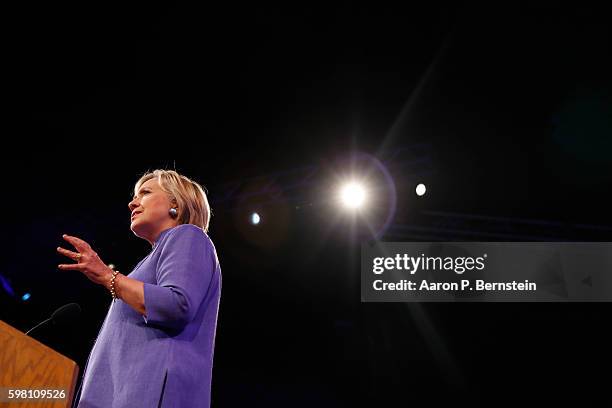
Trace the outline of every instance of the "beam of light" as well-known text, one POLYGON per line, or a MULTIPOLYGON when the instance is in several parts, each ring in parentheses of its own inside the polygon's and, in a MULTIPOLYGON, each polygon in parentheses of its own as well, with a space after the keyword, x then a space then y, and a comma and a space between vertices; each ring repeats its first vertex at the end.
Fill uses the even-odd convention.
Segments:
POLYGON ((24 301, 28 301, 26 300, 30 299, 31 295, 30 293, 26 293, 22 296, 22 300, 24 301))
POLYGON ((353 209, 357 209, 363 206, 365 202, 366 198, 366 193, 364 187, 360 183, 356 182, 351 182, 344 185, 341 190, 340 194, 340 198, 342 203, 345 207, 353 209))
POLYGON ((261 219, 260 215, 256 212, 253 212, 251 216, 251 222, 253 225, 257 225, 260 223, 261 219))
POLYGON ((379 154, 383 152, 402 134, 401 130, 408 131, 407 126, 412 125, 414 120, 417 119, 414 107, 421 101, 421 94, 425 93, 426 86, 430 85, 439 74, 439 67, 446 56, 454 39, 457 28, 457 24, 449 30, 436 54, 405 103, 390 129, 385 136, 378 150, 379 154))
POLYGON ((418 196, 422 196, 426 193, 426 189, 427 190, 425 185, 421 183, 417 185, 415 191, 418 196))

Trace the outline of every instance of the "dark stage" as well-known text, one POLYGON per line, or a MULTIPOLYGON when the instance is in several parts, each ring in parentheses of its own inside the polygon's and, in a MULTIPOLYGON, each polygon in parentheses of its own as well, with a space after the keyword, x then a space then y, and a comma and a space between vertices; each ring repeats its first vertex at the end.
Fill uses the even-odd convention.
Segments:
POLYGON ((136 180, 148 169, 174 169, 205 185, 213 212, 209 234, 218 251, 223 277, 212 385, 212 407, 314 407, 497 406, 512 403, 535 407, 572 402, 582 406, 608 406, 607 368, 612 361, 609 303, 362 303, 360 296, 360 243, 376 237, 383 241, 612 241, 608 191, 612 185, 612 47, 608 14, 584 3, 562 6, 552 2, 517 2, 494 6, 471 3, 359 4, 346 3, 167 6, 138 5, 18 6, 10 12, 5 60, 5 111, 2 163, 4 208, 0 278, 0 319, 25 332, 65 303, 78 302, 84 310, 79 320, 64 327, 46 327, 33 337, 84 366, 110 302, 109 293, 77 272, 57 270, 62 258, 55 253, 64 232, 88 240, 103 260, 127 274, 151 248, 131 233, 129 205, 136 180), (396 204, 391 216, 384 176, 372 176, 381 199, 360 217, 352 217, 336 204, 336 184, 375 163, 383 163, 396 189, 396 204), (428 186, 425 196, 414 194, 418 183, 428 186), (253 226, 252 212, 261 219, 253 226), (369 232, 365 219, 376 225, 369 232))

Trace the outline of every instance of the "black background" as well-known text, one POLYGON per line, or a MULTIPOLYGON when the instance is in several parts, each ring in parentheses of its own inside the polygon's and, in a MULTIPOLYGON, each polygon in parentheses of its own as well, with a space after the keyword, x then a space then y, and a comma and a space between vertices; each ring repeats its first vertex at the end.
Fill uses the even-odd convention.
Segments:
MULTIPOLYGON (((223 293, 218 325, 213 384, 213 406, 406 406, 420 402, 494 406, 510 401, 543 405, 571 400, 583 403, 607 396, 606 370, 610 363, 609 304, 362 304, 359 297, 358 240, 351 238, 347 222, 328 222, 336 216, 310 186, 286 194, 269 206, 220 200, 230 182, 315 164, 325 167, 355 150, 381 157, 417 143, 429 144, 434 172, 424 177, 429 193, 418 200, 412 191, 413 177, 400 171, 392 174, 399 190, 397 222, 418 222, 421 210, 608 226, 608 190, 612 179, 610 29, 604 10, 589 5, 521 2, 496 5, 424 3, 399 5, 376 2, 372 4, 339 3, 287 5, 208 5, 199 7, 135 5, 30 6, 8 10, 4 53, 3 221, 1 274, 11 282, 16 298, 0 290, 0 318, 24 331, 65 303, 76 301, 83 307, 83 319, 69 328, 41 331, 37 337, 83 366, 108 306, 109 295, 76 273, 58 271, 55 250, 66 232, 90 241, 102 258, 127 272, 148 252, 147 244, 130 234, 128 205, 134 181, 147 169, 174 168, 206 185, 213 207, 210 235, 216 245, 223 270, 223 293), (260 238, 248 223, 248 213, 256 208, 264 214, 260 238), (26 291, 33 295, 26 303, 19 298, 26 291)), ((607 232, 591 228, 559 239, 608 240, 607 232)))

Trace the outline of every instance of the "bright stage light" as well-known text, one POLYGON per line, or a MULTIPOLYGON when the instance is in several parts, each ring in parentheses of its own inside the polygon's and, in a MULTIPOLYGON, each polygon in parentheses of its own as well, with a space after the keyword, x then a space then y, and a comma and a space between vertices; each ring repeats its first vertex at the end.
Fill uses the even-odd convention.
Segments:
POLYGON ((354 209, 361 207, 364 204, 366 196, 365 190, 361 184, 355 182, 351 182, 343 186, 341 192, 340 197, 342 202, 346 207, 354 209))
POLYGON ((253 225, 257 225, 259 224, 261 219, 258 213, 254 212, 251 216, 251 222, 253 225))
POLYGON ((426 192, 426 187, 423 183, 417 185, 415 190, 417 195, 419 196, 423 196, 426 192))
POLYGON ((31 296, 31 294, 30 293, 26 293, 22 296, 22 300, 25 301, 27 301, 31 296))

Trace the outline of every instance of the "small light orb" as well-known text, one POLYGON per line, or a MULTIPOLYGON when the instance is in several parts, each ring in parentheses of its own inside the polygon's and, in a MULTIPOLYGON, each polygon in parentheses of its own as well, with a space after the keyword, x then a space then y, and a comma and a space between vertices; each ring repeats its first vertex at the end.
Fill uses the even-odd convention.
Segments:
POLYGON ((417 195, 419 196, 423 196, 426 192, 426 187, 423 183, 417 185, 415 190, 417 195))

